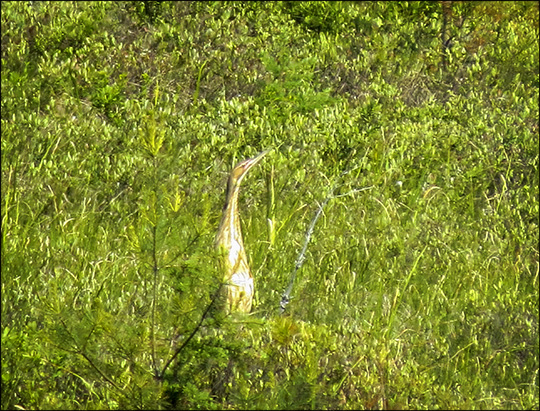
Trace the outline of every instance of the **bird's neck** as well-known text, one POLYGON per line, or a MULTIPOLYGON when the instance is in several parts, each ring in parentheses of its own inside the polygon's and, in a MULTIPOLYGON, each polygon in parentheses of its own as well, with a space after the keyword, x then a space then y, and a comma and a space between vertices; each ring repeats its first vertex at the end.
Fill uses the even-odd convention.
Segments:
POLYGON ((227 190, 226 201, 224 206, 222 220, 220 226, 227 225, 227 230, 229 238, 236 239, 240 243, 242 243, 242 239, 240 223, 238 213, 238 197, 240 188, 239 184, 233 184, 229 180, 227 190))

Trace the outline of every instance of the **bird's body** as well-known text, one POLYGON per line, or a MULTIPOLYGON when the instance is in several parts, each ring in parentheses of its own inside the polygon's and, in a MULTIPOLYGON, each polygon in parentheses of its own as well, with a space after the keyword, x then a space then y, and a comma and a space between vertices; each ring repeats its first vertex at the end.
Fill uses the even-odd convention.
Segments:
POLYGON ((229 312, 234 311, 247 312, 251 310, 254 288, 253 277, 250 270, 243 242, 238 211, 238 196, 242 179, 253 166, 259 162, 268 151, 264 151, 255 157, 238 163, 233 169, 228 181, 225 204, 222 218, 215 241, 215 245, 221 255, 224 277, 223 293, 225 300, 225 309, 229 312))

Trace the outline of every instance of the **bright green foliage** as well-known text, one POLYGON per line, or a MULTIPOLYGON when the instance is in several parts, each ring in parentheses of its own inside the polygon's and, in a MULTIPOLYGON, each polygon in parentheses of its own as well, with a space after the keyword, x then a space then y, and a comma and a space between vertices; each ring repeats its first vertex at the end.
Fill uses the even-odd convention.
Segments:
POLYGON ((354 409, 377 408, 442 409, 530 409, 539 407, 539 299, 538 2, 141 2, 2 2, 1 142, 2 176, 2 409, 354 409), (239 203, 245 243, 255 277, 256 296, 252 315, 225 317, 211 305, 221 279, 213 245, 223 203, 227 174, 236 162, 268 148, 274 149, 244 181, 239 203), (284 316, 277 309, 317 209, 331 195, 317 223, 284 316))

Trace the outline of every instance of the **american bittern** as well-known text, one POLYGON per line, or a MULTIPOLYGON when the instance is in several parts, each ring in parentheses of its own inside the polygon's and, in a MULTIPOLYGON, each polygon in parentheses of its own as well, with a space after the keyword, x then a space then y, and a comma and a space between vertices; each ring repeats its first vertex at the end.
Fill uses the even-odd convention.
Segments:
POLYGON ((247 312, 251 310, 254 288, 253 277, 250 270, 243 242, 238 211, 238 198, 241 182, 247 172, 267 154, 269 149, 252 158, 242 161, 234 167, 228 180, 226 195, 226 200, 221 221, 215 241, 215 246, 221 254, 224 274, 223 294, 226 300, 226 312, 236 311, 247 312))

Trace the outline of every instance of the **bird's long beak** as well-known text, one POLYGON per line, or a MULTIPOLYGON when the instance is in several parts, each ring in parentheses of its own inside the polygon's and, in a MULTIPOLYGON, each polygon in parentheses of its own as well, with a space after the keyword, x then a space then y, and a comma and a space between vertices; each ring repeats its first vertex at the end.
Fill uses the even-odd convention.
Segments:
POLYGON ((251 159, 256 163, 262 159, 267 153, 271 151, 271 149, 266 149, 268 150, 263 151, 253 158, 251 159))
POLYGON ((271 151, 271 149, 268 149, 260 153, 256 156, 248 160, 248 165, 247 167, 248 169, 252 167, 258 163, 267 153, 271 151))

